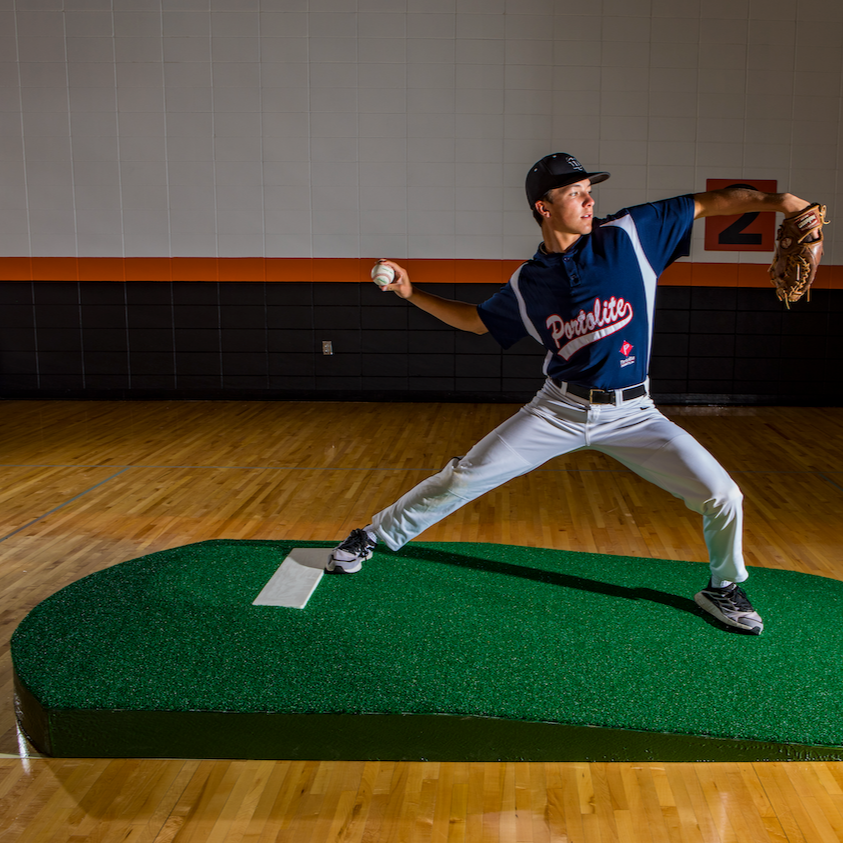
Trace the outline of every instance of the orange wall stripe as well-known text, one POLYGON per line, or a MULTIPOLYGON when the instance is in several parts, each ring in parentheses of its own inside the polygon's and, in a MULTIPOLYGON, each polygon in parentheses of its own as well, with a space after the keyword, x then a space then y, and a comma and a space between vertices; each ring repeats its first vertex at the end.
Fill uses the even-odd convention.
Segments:
MULTIPOLYGON (((154 281, 343 282, 360 283, 369 281, 374 258, 189 258, 138 258, 0 257, 0 281, 154 281)), ((408 259, 401 261, 415 281, 425 283, 505 283, 522 261, 515 260, 408 259)), ((740 287, 771 287, 766 264, 710 263, 677 262, 663 273, 660 283, 670 286, 740 287)), ((814 285, 818 289, 843 289, 843 265, 821 265, 814 285)))

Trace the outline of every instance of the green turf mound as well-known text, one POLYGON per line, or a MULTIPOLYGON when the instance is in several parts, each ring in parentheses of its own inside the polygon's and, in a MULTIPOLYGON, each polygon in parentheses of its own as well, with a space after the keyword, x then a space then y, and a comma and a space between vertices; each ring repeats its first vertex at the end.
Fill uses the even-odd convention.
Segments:
POLYGON ((293 546, 330 547, 330 542, 221 541, 199 543, 125 562, 74 583, 35 607, 11 638, 22 726, 39 749, 53 755, 235 757, 622 760, 685 760, 803 758, 843 759, 843 628, 843 582, 789 572, 754 569, 747 590, 767 623, 761 637, 726 631, 699 611, 692 598, 707 580, 707 565, 486 544, 410 544, 399 552, 381 551, 354 577, 325 576, 304 610, 250 605, 293 546))

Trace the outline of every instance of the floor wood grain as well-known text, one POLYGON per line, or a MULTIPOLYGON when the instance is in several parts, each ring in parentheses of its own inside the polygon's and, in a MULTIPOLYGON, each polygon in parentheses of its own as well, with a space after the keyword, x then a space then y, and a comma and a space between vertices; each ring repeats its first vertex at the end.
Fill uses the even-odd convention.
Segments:
MULTIPOLYGON (((515 409, 503 405, 210 402, 5 402, 0 445, 0 743, 0 841, 251 841, 431 842, 704 843, 843 840, 843 763, 697 764, 447 763, 43 759, 29 755, 15 728, 8 640, 25 613, 49 594, 87 574, 153 551, 211 538, 338 539, 468 446, 515 409)), ((843 579, 843 408, 665 408, 713 452, 739 483, 746 497, 747 563, 843 579)), ((583 452, 557 459, 470 505, 423 534, 430 541, 487 541, 617 554, 705 561, 699 520, 680 503, 599 454, 583 452)))

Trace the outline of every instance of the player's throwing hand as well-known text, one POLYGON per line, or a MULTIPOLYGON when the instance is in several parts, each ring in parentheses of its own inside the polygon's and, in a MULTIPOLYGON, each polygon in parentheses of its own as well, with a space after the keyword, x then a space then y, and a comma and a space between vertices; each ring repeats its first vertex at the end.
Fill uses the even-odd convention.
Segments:
POLYGON ((398 264, 386 259, 381 259, 374 266, 372 272, 373 281, 384 291, 390 291, 395 293, 403 299, 409 299, 413 292, 413 288, 406 270, 398 264))

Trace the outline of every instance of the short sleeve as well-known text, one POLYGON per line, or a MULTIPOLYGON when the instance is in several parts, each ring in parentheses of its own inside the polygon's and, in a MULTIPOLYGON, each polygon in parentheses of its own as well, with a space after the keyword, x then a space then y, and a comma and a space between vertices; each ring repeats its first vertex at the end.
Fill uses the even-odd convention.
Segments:
POLYGON ((670 199, 633 207, 628 210, 634 221, 642 247, 647 258, 657 275, 679 258, 690 254, 691 238, 694 219, 694 200, 690 194, 670 199))
POLYGON ((521 317, 518 300, 513 290, 510 282, 489 299, 478 306, 478 314, 494 339, 504 348, 508 348, 528 334, 521 317))

